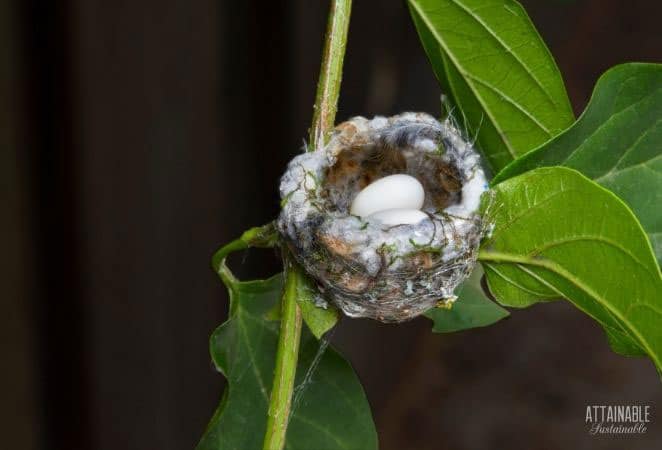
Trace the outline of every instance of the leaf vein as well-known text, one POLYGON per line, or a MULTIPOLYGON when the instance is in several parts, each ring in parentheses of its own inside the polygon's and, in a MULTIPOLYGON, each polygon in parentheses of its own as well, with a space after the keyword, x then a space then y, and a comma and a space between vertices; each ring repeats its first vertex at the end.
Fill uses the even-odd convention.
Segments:
MULTIPOLYGON (((460 66, 454 55, 449 50, 446 43, 437 32, 428 19, 422 12, 416 1, 409 2, 410 3, 421 19, 427 26, 430 32, 436 39, 439 44, 444 50, 449 59, 450 59, 458 72, 461 72, 460 66)), ((487 106, 483 98, 476 91, 474 86, 469 85, 470 88, 478 101, 484 110, 489 120, 502 137, 502 141, 506 148, 510 156, 514 159, 517 157, 517 153, 513 147, 509 140, 505 139, 500 129, 497 125, 498 123, 495 119, 491 111, 487 106)))
MULTIPOLYGON (((657 367, 661 367, 662 363, 659 356, 651 348, 648 342, 630 322, 626 316, 611 306, 608 301, 564 268, 554 261, 549 259, 532 259, 515 254, 495 252, 481 252, 483 259, 499 262, 509 262, 515 264, 525 264, 540 267, 551 271, 564 278, 576 287, 584 292, 591 298, 612 312, 614 316, 623 323, 636 339, 635 339, 646 351, 657 367)), ((558 291, 566 298, 568 298, 558 288, 554 288, 558 291)))
POLYGON ((240 313, 238 316, 239 321, 239 325, 245 340, 249 358, 251 361, 251 366, 258 382, 261 391, 266 402, 268 403, 269 397, 267 389, 261 374, 258 368, 254 350, 251 346, 247 331, 246 326, 242 318, 244 316, 240 313))
POLYGON ((451 2, 455 4, 484 28, 517 62, 528 76, 529 76, 547 97, 554 106, 558 106, 552 95, 547 90, 543 84, 530 70, 508 44, 501 39, 483 20, 470 9, 460 3, 456 0, 451 0, 451 2))
POLYGON ((521 290, 531 294, 539 298, 552 298, 546 293, 538 292, 523 286, 501 272, 495 268, 497 267, 492 264, 488 264, 489 268, 504 280, 509 283, 521 290))
POLYGON ((563 159, 561 163, 567 164, 570 159, 577 153, 584 148, 587 143, 589 142, 591 137, 595 135, 603 129, 611 124, 618 118, 636 107, 647 99, 646 97, 641 98, 641 99, 618 111, 613 113, 609 118, 602 123, 590 133, 582 139, 582 143, 563 159))
POLYGON ((540 254, 546 250, 566 244, 583 241, 598 241, 613 247, 619 250, 628 256, 641 267, 651 275, 655 277, 650 267, 645 264, 637 257, 633 253, 626 249, 618 243, 602 236, 592 235, 577 235, 575 236, 569 236, 556 240, 547 242, 534 250, 527 255, 527 257, 534 257, 540 254))
POLYGON ((497 87, 482 79, 476 76, 469 73, 463 73, 466 77, 480 84, 491 90, 500 97, 505 100, 512 105, 534 124, 540 129, 546 133, 549 137, 553 137, 553 133, 545 126, 534 116, 520 105, 513 99, 497 87))

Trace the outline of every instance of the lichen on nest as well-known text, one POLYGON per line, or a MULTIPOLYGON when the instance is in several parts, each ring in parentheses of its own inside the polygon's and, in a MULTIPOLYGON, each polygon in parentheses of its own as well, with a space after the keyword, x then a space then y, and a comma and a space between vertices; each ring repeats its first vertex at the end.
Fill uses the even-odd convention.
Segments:
POLYGON ((296 259, 317 282, 323 296, 351 317, 367 317, 386 322, 400 322, 416 317, 440 302, 451 303, 456 299, 452 291, 472 272, 484 227, 479 212, 481 196, 488 188, 477 153, 470 142, 464 138, 450 119, 440 122, 424 113, 404 113, 393 117, 354 118, 337 126, 328 144, 323 148, 296 156, 290 163, 281 180, 280 191, 283 207, 277 223, 282 238, 296 259), (415 177, 425 188, 425 201, 422 210, 429 217, 416 224, 387 226, 377 221, 350 215, 351 201, 361 189, 380 178, 400 172, 415 177))

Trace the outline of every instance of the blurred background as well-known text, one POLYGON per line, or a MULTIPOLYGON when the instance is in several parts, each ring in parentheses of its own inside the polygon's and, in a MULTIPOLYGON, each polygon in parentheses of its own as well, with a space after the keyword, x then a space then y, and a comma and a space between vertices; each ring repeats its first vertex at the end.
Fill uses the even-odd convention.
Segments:
MULTIPOLYGON (((299 151, 310 120, 328 2, 322 1, 255 2, 154 0, 3 0, 0 4, 0 233, 1 257, 0 370, 0 447, 18 450, 193 449, 221 395, 224 381, 211 367, 207 341, 213 329, 226 318, 227 296, 209 265, 211 252, 249 226, 263 224, 278 214, 277 181, 288 159, 299 151)), ((426 318, 398 326, 384 326, 368 320, 344 320, 332 340, 351 361, 364 384, 380 434, 381 449, 662 449, 662 389, 651 362, 611 354, 600 328, 564 302, 515 311, 511 318, 491 327, 450 335, 432 335, 426 318), (639 403, 653 405, 653 422, 644 436, 589 437, 584 421, 586 404, 639 403)), ((576 112, 583 111, 597 77, 610 66, 627 61, 662 61, 662 3, 656 0, 528 0, 523 3, 558 61, 576 112)), ((438 113, 440 94, 402 0, 355 0, 338 118, 416 110, 438 113)), ((269 251, 254 251, 232 263, 242 277, 269 275, 278 269, 278 259, 269 251)))

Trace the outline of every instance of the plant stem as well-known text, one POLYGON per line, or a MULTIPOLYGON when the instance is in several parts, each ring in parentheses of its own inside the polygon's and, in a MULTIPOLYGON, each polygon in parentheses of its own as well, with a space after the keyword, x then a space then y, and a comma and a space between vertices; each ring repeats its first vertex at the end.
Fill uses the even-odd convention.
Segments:
POLYGON ((225 261, 228 255, 234 252, 246 249, 250 247, 267 248, 271 248, 276 246, 278 242, 278 235, 274 223, 270 223, 261 227, 255 227, 244 232, 240 238, 236 239, 220 248, 213 256, 212 261, 212 266, 215 272, 217 273, 228 288, 232 285, 238 282, 234 275, 226 265, 225 261))
POLYGON ((267 427, 263 446, 263 450, 279 450, 284 447, 287 428, 289 420, 291 401, 295 378, 302 324, 301 311, 296 300, 298 286, 302 276, 287 254, 284 258, 287 274, 284 291, 281 303, 281 323, 276 358, 276 364, 268 414, 267 427))
POLYGON ((310 130, 310 141, 308 151, 324 147, 334 127, 342 75, 342 69, 347 39, 352 4, 352 0, 332 0, 329 13, 323 53, 318 83, 312 123, 310 130))
MULTIPOLYGON (((286 274, 285 288, 281 302, 281 320, 274 375, 270 400, 263 450, 280 450, 284 448, 287 428, 289 420, 298 356, 299 345, 302 325, 302 316, 297 301, 297 288, 303 280, 304 274, 289 255, 285 254, 284 258, 286 274)), ((331 0, 329 15, 311 128, 308 151, 312 151, 325 145, 334 126, 341 81, 343 60, 345 52, 352 0, 331 0)))

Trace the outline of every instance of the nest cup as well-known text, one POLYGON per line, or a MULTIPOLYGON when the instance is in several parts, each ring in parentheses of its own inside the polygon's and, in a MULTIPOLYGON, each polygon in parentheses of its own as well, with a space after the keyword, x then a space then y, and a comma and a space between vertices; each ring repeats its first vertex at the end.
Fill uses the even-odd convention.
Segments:
POLYGON ((296 156, 290 163, 281 180, 280 191, 283 205, 278 221, 279 233, 295 258, 318 284, 322 298, 331 301, 350 317, 367 317, 386 322, 400 322, 414 318, 434 306, 455 301, 454 290, 470 273, 475 264, 483 227, 479 211, 481 194, 487 190, 487 183, 476 152, 450 119, 440 122, 424 113, 406 113, 392 117, 354 118, 337 126, 327 146, 296 156), (416 224, 389 226, 374 220, 351 215, 349 211, 353 199, 364 187, 378 179, 393 174, 407 174, 419 180, 426 192, 422 211, 429 217, 416 224))

